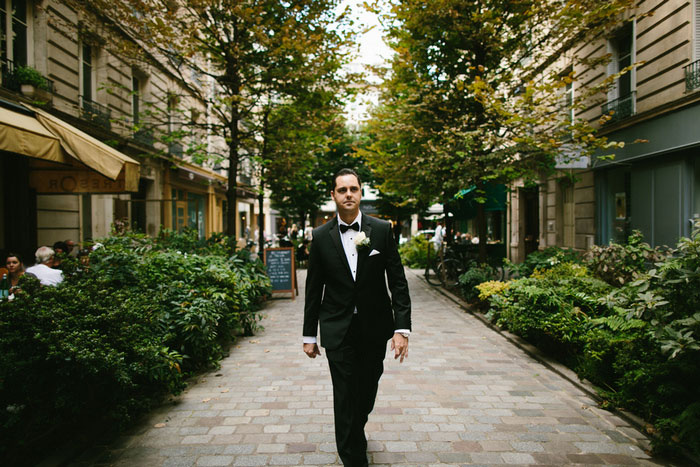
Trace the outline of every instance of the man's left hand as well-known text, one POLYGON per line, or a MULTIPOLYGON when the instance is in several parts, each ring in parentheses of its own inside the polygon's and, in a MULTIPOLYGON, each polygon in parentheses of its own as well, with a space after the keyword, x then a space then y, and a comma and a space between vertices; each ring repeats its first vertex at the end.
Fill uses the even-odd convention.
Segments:
POLYGON ((400 358, 400 363, 402 363, 404 359, 408 357, 408 339, 399 333, 395 333, 391 341, 391 348, 394 352, 394 359, 400 358))

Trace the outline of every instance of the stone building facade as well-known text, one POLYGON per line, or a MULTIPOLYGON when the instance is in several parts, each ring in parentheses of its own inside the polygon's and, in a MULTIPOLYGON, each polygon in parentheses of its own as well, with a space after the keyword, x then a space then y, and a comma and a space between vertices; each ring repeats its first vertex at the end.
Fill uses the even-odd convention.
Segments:
POLYGON ((640 230, 651 245, 675 245, 677 238, 691 234, 694 220, 700 217, 700 122, 700 0, 641 0, 619 20, 616 28, 565 53, 557 63, 558 71, 572 70, 577 78, 565 91, 573 96, 630 66, 632 70, 617 78, 605 97, 588 101, 575 117, 587 120, 612 141, 625 142, 624 147, 599 154, 613 158, 598 157, 560 165, 553 176, 542 179, 536 187, 526 187, 516 183, 511 191, 509 207, 509 256, 515 261, 522 261, 527 253, 550 246, 568 247, 583 251, 595 244, 623 241, 633 229, 640 230), (567 64, 567 56, 574 55, 585 58, 609 56, 609 62, 587 67, 567 64))
MULTIPOLYGON (((38 246, 66 239, 83 242, 107 235, 116 221, 153 236, 163 227, 178 230, 185 227, 195 228, 202 237, 224 230, 227 222, 236 222, 238 233, 257 224, 257 201, 250 185, 255 180, 241 180, 237 189, 239 198, 236 219, 226 219, 226 168, 212 161, 197 163, 188 156, 193 147, 211 153, 224 153, 224 139, 198 125, 212 118, 204 102, 197 99, 168 65, 152 56, 147 60, 136 61, 119 55, 109 45, 125 39, 117 26, 70 8, 69 3, 55 0, 0 0, 0 20, 2 31, 0 104, 6 117, 0 124, 0 144, 3 139, 2 132, 11 129, 28 138, 31 133, 27 126, 15 128, 19 113, 34 123, 42 112, 58 120, 74 138, 109 146, 115 158, 123 157, 132 161, 115 177, 106 176, 97 153, 84 146, 77 154, 66 154, 68 142, 61 139, 59 152, 65 160, 58 161, 36 151, 15 152, 9 143, 0 145, 0 220, 0 251, 19 250, 27 256, 38 246), (28 70, 43 77, 40 95, 27 93, 20 84, 28 70), (92 165, 84 163, 92 157, 92 165)), ((203 77, 192 76, 197 86, 212 86, 203 77)), ((264 214, 270 221, 270 206, 266 200, 264 214)))

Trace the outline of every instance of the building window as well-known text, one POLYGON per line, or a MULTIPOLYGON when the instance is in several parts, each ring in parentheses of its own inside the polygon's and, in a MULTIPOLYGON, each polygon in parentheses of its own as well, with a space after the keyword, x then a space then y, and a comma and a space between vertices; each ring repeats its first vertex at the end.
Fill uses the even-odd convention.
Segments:
POLYGON ((93 80, 94 76, 93 71, 93 56, 92 47, 89 45, 83 44, 81 51, 81 94, 83 98, 89 101, 94 101, 94 89, 93 80))
POLYGON ((140 115, 141 85, 140 80, 137 76, 132 76, 132 115, 134 124, 138 124, 140 121, 140 115))
MULTIPOLYGON (((617 79, 614 84, 608 95, 608 102, 603 106, 602 110, 603 114, 610 116, 612 123, 635 114, 634 81, 634 70, 629 70, 617 79)), ((620 72, 634 63, 634 22, 630 21, 620 28, 614 36, 610 38, 608 44, 611 55, 611 61, 608 67, 608 74, 612 75, 620 72)))
POLYGON ((0 0, 0 38, 1 48, 0 52, 3 62, 9 61, 16 65, 27 65, 28 55, 28 26, 27 3, 25 0, 0 0))
POLYGON ((691 62, 684 67, 685 78, 686 82, 686 91, 689 92, 697 90, 700 86, 700 0, 694 0, 693 21, 693 44, 691 62))

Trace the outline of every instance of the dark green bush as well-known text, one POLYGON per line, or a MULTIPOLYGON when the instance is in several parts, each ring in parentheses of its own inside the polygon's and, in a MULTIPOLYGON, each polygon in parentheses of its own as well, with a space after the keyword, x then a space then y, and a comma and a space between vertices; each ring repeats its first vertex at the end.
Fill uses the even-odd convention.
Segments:
POLYGON ((458 282, 460 286, 463 298, 470 303, 476 301, 479 295, 479 291, 475 288, 478 284, 492 280, 495 276, 495 270, 487 264, 478 264, 473 261, 467 271, 458 277, 458 282))
POLYGON ((121 427, 166 395, 179 392, 184 386, 185 378, 194 372, 215 366, 236 334, 250 333, 257 327, 258 309, 269 290, 269 282, 261 264, 244 260, 239 253, 226 257, 227 248, 215 242, 193 242, 190 233, 176 234, 171 232, 155 240, 141 235, 131 234, 107 238, 90 256, 90 265, 86 269, 74 260, 64 262, 66 279, 58 287, 40 287, 37 281, 28 277, 21 280, 22 292, 12 301, 0 302, 0 399, 3 405, 0 414, 0 456, 26 464, 33 447, 53 439, 59 440, 97 422, 121 427))
POLYGON ((638 414, 654 425, 657 436, 653 444, 658 451, 677 452, 680 446, 700 456, 700 340, 700 232, 696 231, 690 239, 681 239, 676 250, 666 253, 648 247, 636 231, 625 245, 613 245, 598 248, 587 257, 590 268, 570 263, 559 264, 548 270, 536 269, 529 278, 515 280, 489 297, 489 317, 497 323, 548 351, 598 386, 608 405, 626 408, 638 414))
MULTIPOLYGON (((423 235, 416 235, 412 237, 405 243, 399 247, 399 252, 403 263, 406 267, 424 269, 427 265, 428 246, 433 247, 423 235)), ((431 252, 431 257, 434 256, 434 248, 431 252)))

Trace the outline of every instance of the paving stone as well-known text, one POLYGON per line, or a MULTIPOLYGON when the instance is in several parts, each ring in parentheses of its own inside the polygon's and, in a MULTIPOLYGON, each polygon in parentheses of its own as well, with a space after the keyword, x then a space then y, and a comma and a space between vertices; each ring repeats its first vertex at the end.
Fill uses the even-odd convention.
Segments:
POLYGON ((233 465, 237 467, 248 467, 263 466, 267 464, 268 456, 262 455, 246 455, 237 457, 233 465))
POLYGON ((513 453, 507 452, 502 454, 502 458, 506 464, 519 464, 523 465, 536 463, 532 455, 523 453, 513 453))
POLYGON ((337 461, 337 456, 332 454, 308 454, 303 456, 305 466, 306 465, 312 465, 333 464, 337 461))
POLYGON ((228 466, 233 463, 234 457, 232 456, 203 456, 198 459, 196 465, 199 466, 228 466))
POLYGON ((283 455, 274 455, 270 456, 269 465, 299 465, 302 460, 302 454, 285 454, 283 455))
POLYGON ((391 441, 385 443, 387 453, 388 452, 414 452, 418 450, 418 448, 415 442, 403 441, 391 441))
MULTIPOLYGON (((376 404, 367 424, 369 457, 374 467, 405 467, 503 465, 654 465, 645 450, 650 444, 644 435, 613 414, 598 408, 588 395, 464 311, 423 281, 421 271, 407 270, 413 308, 414 335, 411 339, 411 357, 402 364, 387 358, 376 404)), ((254 466, 275 465, 340 466, 335 447, 332 402, 332 386, 325 356, 310 361, 300 350, 298 328, 303 316, 303 286, 296 300, 271 300, 262 311, 264 330, 253 338, 239 339, 216 373, 199 377, 171 404, 160 408, 111 445, 99 448, 96 455, 105 466, 212 465, 254 466), (166 428, 153 428, 158 423, 166 423, 166 428)), ((298 279, 303 285, 305 271, 300 269, 298 279)))

